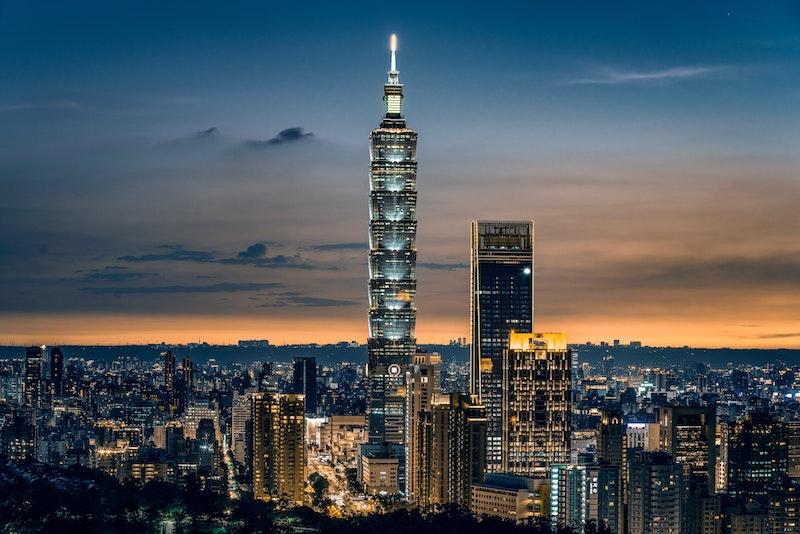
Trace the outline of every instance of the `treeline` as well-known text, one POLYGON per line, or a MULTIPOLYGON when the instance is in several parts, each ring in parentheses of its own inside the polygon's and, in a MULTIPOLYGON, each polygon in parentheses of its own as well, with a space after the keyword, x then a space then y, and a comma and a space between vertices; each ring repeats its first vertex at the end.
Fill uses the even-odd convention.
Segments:
POLYGON ((322 534, 403 534, 423 532, 434 532, 444 534, 465 534, 495 532, 536 534, 571 533, 569 529, 551 529, 549 522, 540 519, 523 524, 492 518, 478 519, 456 507, 448 507, 426 512, 402 509, 388 513, 337 519, 319 513, 308 507, 279 510, 272 504, 245 498, 232 500, 223 495, 200 490, 200 485, 190 482, 186 489, 156 480, 139 487, 131 481, 122 483, 100 471, 77 466, 59 469, 36 463, 16 464, 0 458, 0 522, 3 532, 81 532, 102 533, 153 532, 204 533, 208 532, 267 533, 318 532, 322 534))

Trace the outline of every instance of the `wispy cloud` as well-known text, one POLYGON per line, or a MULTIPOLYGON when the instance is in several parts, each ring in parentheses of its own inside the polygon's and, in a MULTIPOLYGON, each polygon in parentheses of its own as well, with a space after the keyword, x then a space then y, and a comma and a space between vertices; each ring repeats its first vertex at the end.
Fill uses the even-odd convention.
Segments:
POLYGON ((791 333, 778 333, 766 334, 758 336, 761 339, 775 339, 796 338, 800 338, 800 332, 793 332, 791 333))
POLYGON ((276 296, 275 298, 259 305, 259 307, 269 308, 291 306, 316 307, 336 307, 351 306, 361 304, 361 301, 350 299, 339 299, 320 297, 302 295, 296 292, 286 292, 276 296))
POLYGON ((334 243, 314 245, 308 247, 313 250, 322 251, 349 250, 365 250, 368 245, 366 242, 352 242, 348 243, 334 243))
POLYGON ((462 262, 456 263, 448 263, 426 262, 421 262, 416 264, 418 268, 433 270, 448 271, 453 271, 458 270, 465 269, 469 266, 467 264, 462 262))
POLYGON ((250 265, 261 268, 277 268, 306 270, 329 269, 307 261, 301 254, 297 253, 293 255, 285 255, 281 254, 273 256, 266 256, 267 249, 265 243, 258 243, 248 247, 247 250, 238 253, 236 257, 222 259, 217 262, 227 265, 250 265))
POLYGON ((176 294, 203 293, 231 293, 257 291, 281 287, 284 284, 276 283, 243 283, 224 282, 207 285, 191 285, 150 286, 128 287, 85 287, 80 289, 81 292, 91 294, 99 295, 112 294, 116 295, 127 294, 165 294, 169 293, 176 294))
POLYGON ((118 260, 132 262, 178 261, 197 262, 201 263, 214 261, 215 257, 212 253, 205 251, 188 250, 179 245, 162 245, 158 248, 166 251, 152 254, 137 255, 128 255, 119 257, 118 260))
POLYGON ((562 85, 608 85, 660 83, 669 83, 693 79, 717 77, 724 75, 730 75, 733 71, 731 67, 722 65, 716 66, 679 66, 655 70, 645 70, 639 71, 611 69, 607 68, 601 69, 594 75, 565 81, 562 85))
POLYGON ((142 272, 130 271, 125 268, 121 268, 116 266, 109 266, 101 270, 94 270, 87 273, 79 280, 82 282, 122 282, 130 280, 154 277, 158 276, 158 273, 146 272, 142 272))
POLYGON ((245 146, 251 148, 264 148, 273 145, 293 143, 304 140, 311 139, 315 134, 311 132, 307 132, 301 127, 291 127, 281 131, 275 136, 268 140, 249 140, 244 143, 245 146))
POLYGON ((54 100, 56 101, 36 102, 23 102, 11 104, 0 104, 0 113, 37 110, 67 110, 78 109, 82 106, 78 102, 67 100, 54 100))

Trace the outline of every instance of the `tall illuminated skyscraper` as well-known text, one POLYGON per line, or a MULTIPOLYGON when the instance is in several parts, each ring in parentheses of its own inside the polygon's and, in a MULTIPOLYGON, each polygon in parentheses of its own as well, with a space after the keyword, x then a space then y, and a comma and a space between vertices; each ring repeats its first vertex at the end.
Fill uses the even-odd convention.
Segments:
POLYGON ((391 64, 384 90, 385 115, 379 127, 371 132, 369 256, 368 420, 369 440, 364 453, 397 455, 400 466, 400 483, 402 488, 402 462, 404 443, 404 401, 405 372, 416 350, 415 330, 416 258, 416 173, 417 169, 416 154, 417 132, 407 128, 402 112, 403 89, 396 66, 396 38, 393 34, 391 41, 391 64))
POLYGON ((503 423, 503 353, 508 346, 509 334, 513 332, 532 332, 534 311, 533 288, 534 264, 534 221, 473 221, 471 244, 471 326, 472 332, 471 355, 471 393, 478 395, 487 412, 487 471, 496 472, 501 471, 503 423))

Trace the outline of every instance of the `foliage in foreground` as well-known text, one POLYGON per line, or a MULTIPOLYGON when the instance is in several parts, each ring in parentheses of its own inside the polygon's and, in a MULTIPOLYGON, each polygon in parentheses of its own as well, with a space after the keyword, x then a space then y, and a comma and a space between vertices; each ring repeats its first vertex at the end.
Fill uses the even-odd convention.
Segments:
MULTIPOLYGON (((548 534, 552 532, 547 521, 536 521, 523 525, 492 518, 478 519, 456 507, 446 507, 430 512, 402 509, 384 514, 338 519, 331 518, 305 507, 280 512, 271 504, 247 499, 229 500, 222 495, 201 491, 195 483, 185 489, 155 480, 139 487, 130 482, 122 483, 100 471, 79 467, 58 469, 39 464, 13 464, 0 458, 0 522, 3 532, 90 532, 94 533, 160 531, 165 524, 171 524, 176 532, 196 532, 273 533, 314 530, 323 534, 403 534, 426 531, 447 534, 465 534, 494 532, 538 534, 548 534)), ((558 533, 567 533, 571 531, 559 529, 558 533)))

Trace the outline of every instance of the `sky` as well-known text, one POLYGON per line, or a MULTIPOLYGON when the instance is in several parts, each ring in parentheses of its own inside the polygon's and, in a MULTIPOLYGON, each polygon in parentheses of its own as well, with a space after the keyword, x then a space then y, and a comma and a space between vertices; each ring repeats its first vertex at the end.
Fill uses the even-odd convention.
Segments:
POLYGON ((0 343, 232 342, 253 337, 283 343, 367 340, 368 133, 380 122, 390 33, 399 35, 398 61, 409 127, 419 131, 418 341, 433 343, 468 335, 469 224, 472 219, 535 219, 535 324, 538 331, 565 331, 570 342, 631 339, 654 345, 725 347, 800 347, 800 5, 796 2, 204 2, 0 1, 0 343))

